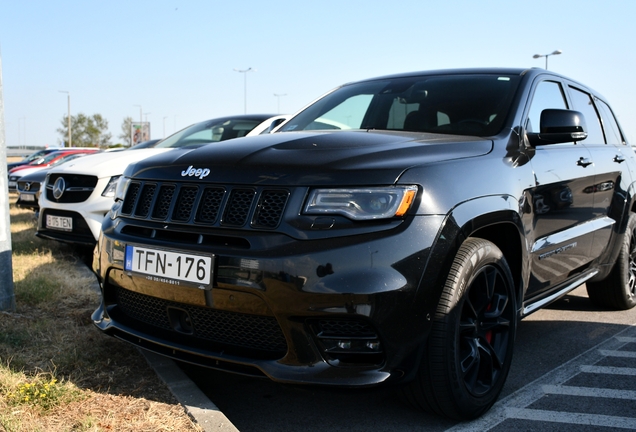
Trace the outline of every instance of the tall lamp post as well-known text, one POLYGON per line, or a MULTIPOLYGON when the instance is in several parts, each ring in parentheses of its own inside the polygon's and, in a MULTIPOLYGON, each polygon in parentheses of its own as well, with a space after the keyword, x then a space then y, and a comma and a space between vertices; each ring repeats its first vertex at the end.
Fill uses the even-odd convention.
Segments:
POLYGON ((280 114, 280 98, 287 95, 288 94, 274 94, 275 97, 277 97, 277 113, 280 114))
POLYGON ((134 105, 132 106, 139 107, 140 113, 140 117, 139 134, 140 140, 138 143, 132 143, 131 141, 131 145, 137 144, 140 142, 141 142, 141 137, 143 130, 143 121, 142 106, 140 105, 134 105))
POLYGON ((548 57, 554 55, 558 55, 562 54, 562 51, 560 50, 556 50, 549 54, 542 54, 544 55, 538 54, 536 54, 532 57, 535 59, 542 58, 540 57, 545 57, 545 69, 548 70, 548 57))
MULTIPOLYGON (((150 127, 149 125, 149 134, 147 137, 142 134, 142 139, 143 141, 149 140, 151 139, 150 134, 151 134, 150 127)), ((144 113, 145 119, 145 123, 148 123, 148 115, 152 114, 149 111, 148 113, 144 113)), ((143 133, 143 130, 142 131, 143 133)))
POLYGON ((59 92, 68 94, 67 95, 68 105, 68 112, 67 116, 68 124, 68 147, 72 147, 71 123, 71 119, 70 98, 70 92, 68 91, 59 91, 59 92))
POLYGON ((247 73, 253 71, 257 71, 251 67, 250 68, 242 70, 236 69, 234 69, 234 71, 245 74, 244 75, 244 114, 246 114, 247 108, 247 90, 246 81, 247 73))

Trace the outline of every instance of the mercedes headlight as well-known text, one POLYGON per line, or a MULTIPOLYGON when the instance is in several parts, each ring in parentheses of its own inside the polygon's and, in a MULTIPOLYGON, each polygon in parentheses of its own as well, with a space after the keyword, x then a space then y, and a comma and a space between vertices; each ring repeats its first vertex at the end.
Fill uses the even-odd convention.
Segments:
POLYGON ((116 190, 118 182, 118 179, 122 176, 114 176, 112 177, 111 177, 107 185, 101 195, 105 197, 114 197, 115 195, 116 190))

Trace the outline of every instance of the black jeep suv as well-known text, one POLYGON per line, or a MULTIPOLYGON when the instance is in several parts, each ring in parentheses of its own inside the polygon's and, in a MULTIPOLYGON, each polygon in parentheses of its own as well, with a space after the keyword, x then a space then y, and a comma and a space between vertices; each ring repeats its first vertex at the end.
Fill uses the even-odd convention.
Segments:
POLYGON ((478 69, 411 73, 366 80, 338 87, 290 119, 275 133, 189 151, 167 153, 130 165, 119 182, 115 204, 104 221, 94 263, 104 298, 92 317, 96 326, 106 333, 175 359, 239 373, 268 377, 279 382, 350 386, 398 383, 406 398, 419 407, 451 418, 474 418, 487 410, 499 395, 510 367, 517 321, 585 282, 593 303, 625 310, 635 305, 636 225, 634 190, 635 156, 605 99, 580 83, 541 69, 478 69))

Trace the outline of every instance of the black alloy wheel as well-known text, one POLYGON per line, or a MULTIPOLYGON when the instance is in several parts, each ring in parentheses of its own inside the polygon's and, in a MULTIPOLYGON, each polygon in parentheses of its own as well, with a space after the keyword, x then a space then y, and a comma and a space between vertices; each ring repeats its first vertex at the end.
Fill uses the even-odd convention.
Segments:
POLYGON ((611 273, 606 279, 598 281, 593 280, 586 283, 586 287, 590 300, 595 304, 599 306, 619 310, 625 310, 633 308, 636 304, 636 214, 630 213, 626 229, 620 251, 611 273))
POLYGON ((490 392, 497 383, 500 375, 504 370, 504 364, 511 335, 511 324, 514 320, 515 311, 512 306, 511 296, 506 285, 506 279, 500 268, 494 265, 486 265, 479 270, 470 284, 467 295, 463 302, 459 324, 459 356, 458 360, 466 390, 474 396, 479 397, 483 396, 490 392))
POLYGON ((426 411, 457 420, 473 419, 481 415, 494 404, 502 389, 511 365, 517 318, 514 282, 505 258, 497 246, 489 241, 477 238, 468 238, 457 252, 445 282, 426 347, 423 361, 416 379, 402 390, 408 402, 426 411))

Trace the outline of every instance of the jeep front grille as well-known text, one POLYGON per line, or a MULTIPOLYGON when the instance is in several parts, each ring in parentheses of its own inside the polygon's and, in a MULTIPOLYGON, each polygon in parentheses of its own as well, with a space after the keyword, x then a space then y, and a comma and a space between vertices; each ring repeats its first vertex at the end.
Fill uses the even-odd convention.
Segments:
POLYGON ((289 195, 289 190, 256 187, 210 186, 161 182, 144 182, 132 181, 129 187, 121 209, 122 215, 136 219, 164 222, 201 224, 211 226, 239 228, 248 226, 259 229, 275 229, 280 224, 289 195))

